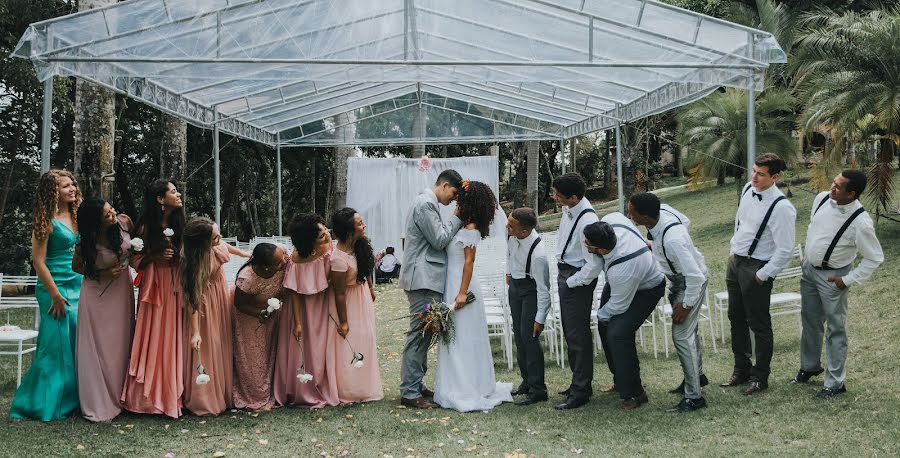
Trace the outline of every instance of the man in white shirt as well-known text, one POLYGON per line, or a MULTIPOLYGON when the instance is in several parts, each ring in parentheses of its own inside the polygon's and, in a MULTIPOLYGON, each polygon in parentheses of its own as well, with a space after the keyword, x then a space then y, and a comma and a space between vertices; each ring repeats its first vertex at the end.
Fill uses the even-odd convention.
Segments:
POLYGON ((640 367, 635 344, 635 333, 655 309, 665 290, 665 279, 658 267, 645 241, 631 221, 620 213, 616 212, 607 215, 599 222, 591 224, 584 229, 585 246, 592 254, 602 258, 601 267, 593 272, 597 275, 605 271, 606 284, 600 308, 597 312, 598 328, 609 368, 613 372, 615 388, 623 402, 617 407, 621 410, 630 410, 641 406, 649 401, 640 377, 640 367))
POLYGON ((390 283, 391 279, 399 277, 400 265, 395 254, 395 249, 389 245, 383 252, 382 256, 376 259, 376 266, 375 279, 376 283, 390 283))
POLYGON ((628 204, 628 212, 635 224, 645 226, 648 230, 648 237, 653 239, 652 253, 664 275, 669 279, 669 302, 672 308, 672 338, 680 360, 684 377, 681 385, 671 392, 683 394, 683 399, 672 411, 689 412, 706 407, 706 402, 701 393, 701 387, 709 383, 703 373, 698 326, 701 308, 705 299, 708 280, 708 273, 703 256, 695 246, 686 227, 671 210, 663 210, 658 197, 650 192, 632 195, 628 204))
POLYGON ((732 349, 735 361, 732 377, 720 386, 727 387, 739 386, 750 382, 743 394, 752 395, 767 389, 773 348, 773 336, 770 311, 771 292, 774 278, 789 262, 795 243, 796 210, 775 184, 785 168, 785 162, 776 154, 764 154, 756 158, 752 171, 751 179, 742 192, 735 220, 735 232, 730 242, 730 256, 726 276, 728 295, 728 315, 731 326, 732 349), (751 360, 752 353, 750 331, 755 335, 756 365, 751 360))
POLYGON ((801 369, 791 383, 805 383, 812 377, 825 372, 824 388, 816 395, 821 398, 831 398, 846 391, 844 381, 846 376, 848 295, 849 287, 866 281, 883 261, 884 256, 871 219, 859 200, 866 187, 867 181, 865 173, 858 170, 845 170, 834 179, 830 192, 821 192, 814 200, 807 234, 805 257, 802 265, 801 292, 802 335, 801 340, 801 369), (824 323, 828 325, 825 337, 827 372, 821 363, 824 323), (853 263, 858 254, 863 258, 854 270, 853 263))
POLYGON ((523 406, 545 401, 548 397, 544 376, 544 356, 539 337, 543 330, 545 321, 551 307, 549 265, 544 245, 536 230, 537 217, 533 209, 525 207, 513 210, 508 217, 507 228, 507 265, 506 281, 509 286, 508 293, 517 352, 517 361, 522 381, 517 389, 512 392, 513 395, 525 395, 526 397, 515 404, 523 406))
POLYGON ((589 273, 594 269, 595 257, 588 252, 583 242, 583 228, 599 220, 589 201, 585 198, 586 184, 581 176, 576 173, 567 173, 556 178, 552 184, 554 200, 564 207, 558 231, 557 252, 558 274, 557 278, 561 320, 567 347, 569 364, 572 370, 572 378, 569 388, 561 392, 567 399, 554 407, 560 411, 580 407, 587 403, 592 394, 593 362, 592 333, 590 329, 590 316, 597 276, 589 273))

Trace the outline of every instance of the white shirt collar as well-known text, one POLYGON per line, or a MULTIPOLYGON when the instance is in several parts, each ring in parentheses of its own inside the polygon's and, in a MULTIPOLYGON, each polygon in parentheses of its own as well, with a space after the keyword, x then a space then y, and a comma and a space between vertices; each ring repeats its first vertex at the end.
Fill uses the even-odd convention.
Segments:
POLYGON ((840 205, 834 200, 829 197, 825 197, 829 200, 830 205, 842 214, 844 214, 850 211, 854 211, 861 206, 859 199, 855 199, 855 200, 849 203, 844 205, 840 205))
POLYGON ((568 207, 564 206, 563 208, 564 212, 570 219, 574 219, 577 215, 579 213, 584 209, 589 207, 590 205, 586 198, 582 197, 578 204, 572 207, 568 207))

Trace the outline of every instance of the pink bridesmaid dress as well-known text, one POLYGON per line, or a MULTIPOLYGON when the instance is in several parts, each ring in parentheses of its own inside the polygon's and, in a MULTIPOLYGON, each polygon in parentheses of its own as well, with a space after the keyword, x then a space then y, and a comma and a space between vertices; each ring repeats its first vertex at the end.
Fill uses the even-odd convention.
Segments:
POLYGON ((347 318, 350 330, 346 337, 346 341, 338 335, 336 340, 338 364, 336 369, 338 394, 341 403, 365 402, 384 399, 383 386, 379 371, 379 361, 376 343, 376 322, 373 302, 367 282, 357 283, 357 261, 355 257, 336 248, 331 257, 331 270, 337 272, 345 272, 347 281, 346 298, 347 318), (354 352, 363 354, 363 367, 353 366, 354 352))
POLYGON ((231 405, 233 376, 232 329, 232 296, 222 267, 230 258, 226 244, 223 242, 213 248, 212 265, 213 273, 204 291, 200 312, 200 333, 202 340, 199 352, 189 346, 191 331, 190 320, 185 318, 184 329, 185 357, 183 406, 197 416, 218 415, 231 405), (202 385, 195 384, 198 373, 197 367, 202 362, 205 372, 210 378, 209 383, 202 385))
POLYGON ((336 316, 333 293, 328 284, 328 274, 330 270, 330 258, 333 248, 329 247, 328 251, 312 261, 303 263, 289 262, 284 279, 284 286, 288 295, 288 300, 282 309, 278 332, 274 381, 274 394, 277 404, 283 406, 292 405, 316 408, 339 404, 336 382, 335 337, 339 338, 336 325, 329 319, 330 314, 336 316), (300 303, 301 314, 300 319, 303 329, 302 339, 299 345, 293 334, 293 306, 296 301, 300 303), (297 379, 298 369, 303 364, 304 372, 314 376, 311 381, 304 383, 297 379))

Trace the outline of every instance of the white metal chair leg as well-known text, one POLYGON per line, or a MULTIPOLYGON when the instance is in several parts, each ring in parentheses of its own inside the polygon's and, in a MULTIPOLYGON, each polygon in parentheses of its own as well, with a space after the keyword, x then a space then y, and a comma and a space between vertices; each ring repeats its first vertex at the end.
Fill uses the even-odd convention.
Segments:
POLYGON ((17 389, 20 386, 22 374, 22 369, 23 347, 23 341, 19 340, 18 344, 17 365, 17 378, 16 385, 17 389))

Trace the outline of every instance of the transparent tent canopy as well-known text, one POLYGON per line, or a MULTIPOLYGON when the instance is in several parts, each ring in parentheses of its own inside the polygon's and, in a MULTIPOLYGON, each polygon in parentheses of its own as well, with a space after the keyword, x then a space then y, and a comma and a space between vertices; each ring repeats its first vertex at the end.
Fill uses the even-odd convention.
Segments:
POLYGON ((225 132, 271 145, 300 146, 454 143, 558 139, 601 130, 694 101, 721 86, 746 88, 752 79, 760 83, 769 64, 786 62, 786 55, 770 34, 652 1, 628 0, 315 0, 132 0, 31 25, 12 55, 32 60, 42 81, 54 75, 75 76, 95 82, 205 128, 217 125, 225 132))

